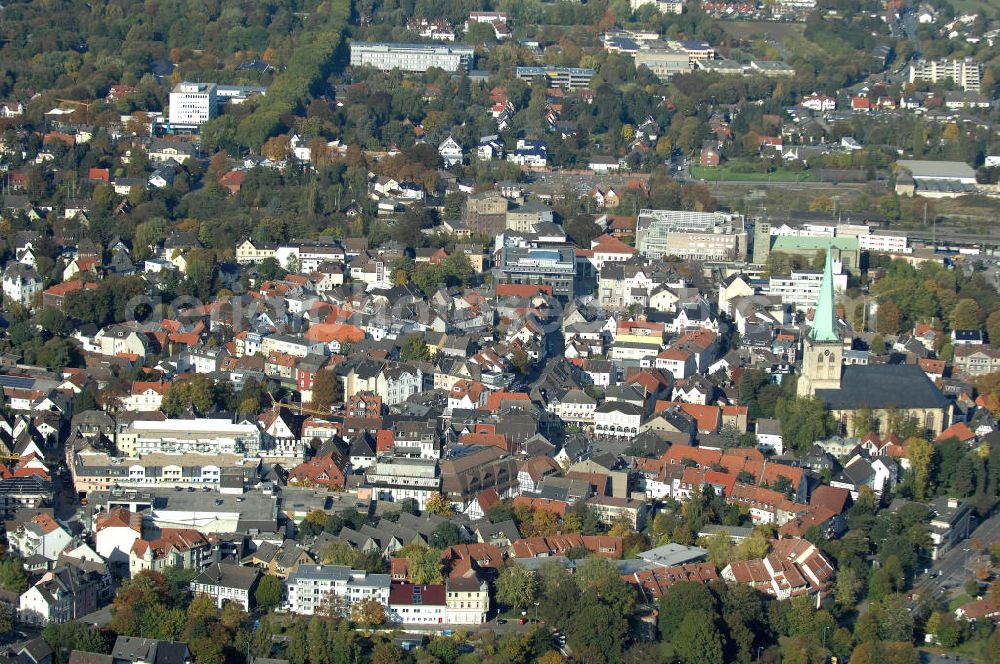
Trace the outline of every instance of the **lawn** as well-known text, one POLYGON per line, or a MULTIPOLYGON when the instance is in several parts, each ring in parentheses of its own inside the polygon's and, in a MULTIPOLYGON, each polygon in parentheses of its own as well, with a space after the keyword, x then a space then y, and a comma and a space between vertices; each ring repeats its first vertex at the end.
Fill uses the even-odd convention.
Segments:
POLYGON ((744 39, 750 39, 764 37, 780 42, 788 38, 801 37, 805 29, 805 23, 789 22, 726 20, 720 20, 719 23, 728 34, 744 39))
POLYGON ((758 172, 742 172, 734 171, 730 165, 724 165, 716 168, 695 166, 690 167, 692 177, 708 181, 717 181, 794 182, 809 181, 813 178, 809 172, 802 172, 779 168, 769 174, 758 172))
POLYGON ((974 600, 975 599, 968 594, 964 593, 952 599, 949 603, 949 611, 954 612, 957 608, 974 600))
POLYGON ((951 4, 958 13, 970 12, 979 12, 985 14, 987 19, 996 17, 996 6, 988 0, 952 0, 951 4))

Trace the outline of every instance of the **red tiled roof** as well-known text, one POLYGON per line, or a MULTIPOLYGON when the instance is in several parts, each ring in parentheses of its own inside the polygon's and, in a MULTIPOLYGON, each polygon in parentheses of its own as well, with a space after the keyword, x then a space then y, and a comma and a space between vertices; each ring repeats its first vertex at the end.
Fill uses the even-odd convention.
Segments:
POLYGON ((390 586, 389 605, 446 606, 446 590, 445 585, 439 584, 415 586, 409 583, 395 583, 390 586), (414 592, 417 588, 420 592, 414 592))
POLYGON ((496 284, 496 297, 532 297, 543 293, 552 296, 553 290, 551 285, 512 284, 496 284))
POLYGON ((953 437, 958 439, 959 441, 964 442, 975 439, 976 435, 964 422, 958 422, 950 426, 937 436, 936 441, 943 441, 953 437))

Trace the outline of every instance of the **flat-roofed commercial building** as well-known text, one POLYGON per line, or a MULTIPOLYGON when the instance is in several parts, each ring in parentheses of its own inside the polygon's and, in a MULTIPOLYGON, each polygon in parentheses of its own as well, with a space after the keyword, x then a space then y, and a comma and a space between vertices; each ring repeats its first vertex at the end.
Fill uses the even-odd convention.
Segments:
POLYGON ((652 258, 671 256, 695 260, 742 260, 746 258, 747 236, 743 215, 715 212, 711 213, 645 209, 640 211, 637 221, 636 234, 636 243, 640 253, 652 258))
POLYGON ((638 51, 634 56, 635 66, 645 65, 653 74, 662 79, 668 79, 677 73, 686 73, 691 71, 691 62, 687 52, 681 50, 669 48, 651 48, 638 51))
POLYGON ((503 247, 499 269, 502 283, 515 284, 538 284, 552 286, 554 296, 572 299, 574 295, 574 284, 576 273, 575 251, 573 247, 548 247, 544 248, 524 247, 503 247))
POLYGON ((587 88, 596 72, 591 68, 549 67, 540 67, 520 66, 515 68, 515 75, 518 79, 530 82, 537 78, 545 78, 550 86, 571 89, 587 88))
POLYGON ((429 69, 435 67, 448 71, 469 70, 474 60, 474 48, 461 44, 432 44, 365 42, 352 42, 350 61, 351 66, 370 66, 385 71, 396 69, 408 72, 425 72, 429 69))

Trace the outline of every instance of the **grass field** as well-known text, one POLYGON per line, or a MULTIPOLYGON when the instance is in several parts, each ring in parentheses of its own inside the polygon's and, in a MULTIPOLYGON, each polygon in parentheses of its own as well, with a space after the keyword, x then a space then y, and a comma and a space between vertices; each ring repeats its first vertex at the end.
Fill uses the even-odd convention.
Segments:
MULTIPOLYGON (((789 37, 801 37, 805 28, 805 23, 785 22, 758 21, 721 20, 718 22, 728 34, 744 39, 751 39, 766 36, 771 39, 779 41, 789 37)), ((977 0, 968 0, 974 2, 977 0)))
POLYGON ((692 177, 708 181, 741 181, 764 182, 768 181, 779 182, 794 182, 811 181, 812 177, 810 173, 779 169, 769 174, 763 173, 749 173, 733 171, 730 166, 723 165, 717 168, 694 166, 690 168, 692 177))
POLYGON ((951 4, 958 13, 971 12, 980 12, 984 14, 986 18, 996 18, 998 12, 996 3, 989 0, 952 0, 951 4))

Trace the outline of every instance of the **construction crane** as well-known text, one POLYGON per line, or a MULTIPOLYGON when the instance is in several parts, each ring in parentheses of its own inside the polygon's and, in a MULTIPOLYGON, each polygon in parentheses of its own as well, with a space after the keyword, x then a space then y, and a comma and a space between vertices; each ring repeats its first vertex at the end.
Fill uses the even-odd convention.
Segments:
POLYGON ((84 122, 89 122, 89 109, 92 104, 98 103, 94 101, 90 102, 84 102, 76 100, 62 99, 57 98, 56 101, 60 103, 74 105, 83 107, 85 111, 85 115, 84 122))
POLYGON ((319 410, 305 407, 301 402, 295 403, 280 401, 274 397, 271 391, 266 391, 267 396, 271 401, 273 406, 283 406, 298 411, 299 414, 307 413, 313 415, 320 416, 330 420, 339 417, 333 413, 328 411, 326 412, 319 410))

